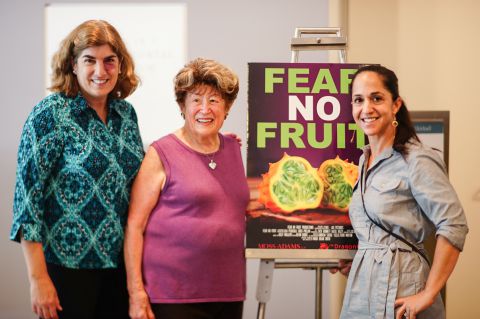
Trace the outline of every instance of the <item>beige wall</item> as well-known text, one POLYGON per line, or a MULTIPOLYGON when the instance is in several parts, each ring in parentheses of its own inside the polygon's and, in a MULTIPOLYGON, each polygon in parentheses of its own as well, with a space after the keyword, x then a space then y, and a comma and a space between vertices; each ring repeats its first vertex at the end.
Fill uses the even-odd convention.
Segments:
POLYGON ((478 132, 480 117, 480 87, 478 77, 480 73, 479 59, 480 55, 480 2, 475 0, 348 0, 348 62, 371 63, 380 63, 395 69, 400 81, 400 91, 411 110, 450 110, 450 179, 456 189, 467 214, 470 230, 465 247, 458 264, 447 285, 447 318, 475 319, 480 318, 478 291, 480 283, 480 259, 477 245, 480 241, 480 172, 478 168, 480 161, 480 141, 478 132))

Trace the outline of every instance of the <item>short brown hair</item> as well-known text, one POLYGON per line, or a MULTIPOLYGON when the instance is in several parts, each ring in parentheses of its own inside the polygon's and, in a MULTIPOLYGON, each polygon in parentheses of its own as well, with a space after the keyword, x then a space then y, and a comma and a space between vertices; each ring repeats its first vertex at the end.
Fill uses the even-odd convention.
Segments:
POLYGON ((184 66, 176 75, 174 81, 174 88, 177 102, 180 106, 184 105, 186 94, 192 91, 198 86, 203 84, 213 86, 222 96, 226 102, 226 111, 228 111, 235 100, 239 90, 239 81, 237 75, 229 68, 221 64, 216 61, 202 58, 196 58, 184 66))
POLYGON ((51 85, 49 89, 55 92, 61 92, 70 97, 76 96, 79 91, 79 87, 77 79, 73 72, 73 64, 75 64, 81 52, 86 48, 108 44, 118 57, 120 64, 120 73, 114 90, 109 94, 109 98, 125 98, 134 92, 139 83, 139 79, 134 71, 134 62, 117 30, 110 24, 103 20, 88 20, 78 26, 61 42, 59 50, 55 53, 52 59, 52 68, 51 85))

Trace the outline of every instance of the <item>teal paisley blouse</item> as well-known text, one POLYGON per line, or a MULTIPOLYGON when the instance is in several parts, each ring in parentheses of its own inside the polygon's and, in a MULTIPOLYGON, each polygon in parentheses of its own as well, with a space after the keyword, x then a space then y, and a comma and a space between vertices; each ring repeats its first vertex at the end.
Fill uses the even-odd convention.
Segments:
POLYGON ((42 242, 47 262, 61 265, 70 268, 116 268, 122 259, 122 249, 130 191, 133 180, 138 170, 144 154, 135 111, 126 100, 113 100, 109 102, 109 111, 106 124, 102 122, 94 110, 88 107, 86 100, 80 95, 72 99, 60 93, 53 93, 36 105, 25 123, 18 152, 18 162, 13 210, 13 223, 10 236, 11 240, 20 241, 21 236, 28 241, 42 242))

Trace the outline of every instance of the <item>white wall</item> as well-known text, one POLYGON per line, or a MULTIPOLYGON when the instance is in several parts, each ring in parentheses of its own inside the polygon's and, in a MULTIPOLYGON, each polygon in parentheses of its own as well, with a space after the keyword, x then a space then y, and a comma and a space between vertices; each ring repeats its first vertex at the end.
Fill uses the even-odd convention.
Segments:
POLYGON ((480 262, 477 245, 480 241, 480 173, 478 169, 480 154, 480 145, 477 132, 480 115, 479 82, 480 67, 478 63, 480 44, 478 33, 480 29, 480 2, 473 0, 361 0, 348 0, 348 12, 349 62, 370 63, 381 63, 395 70, 399 78, 401 95, 405 98, 408 107, 412 110, 450 110, 450 154, 449 171, 450 179, 455 188, 466 211, 470 230, 465 247, 457 266, 447 286, 447 318, 480 319, 480 309, 478 305, 478 287, 480 283, 480 262))
MULTIPOLYGON (((0 57, 3 72, 0 82, 3 120, 0 126, 0 145, 1 149, 0 168, 0 253, 2 257, 0 276, 0 319, 35 318, 30 313, 28 280, 20 246, 8 240, 10 225, 16 162, 16 152, 23 123, 31 109, 44 95, 44 15, 43 10, 46 0, 0 0, 0 31, 2 42, 0 57)), ((216 59, 232 67, 239 75, 241 82, 241 91, 225 125, 225 130, 236 132, 246 141, 247 98, 247 62, 290 62, 290 40, 296 27, 328 26, 328 0, 244 0, 240 1, 210 0, 184 0, 188 5, 188 59, 200 56, 216 59)), ((267 318, 313 318, 314 296, 314 275, 313 271, 293 270, 276 270, 274 278, 272 301, 267 305, 267 318)), ((249 260, 248 265, 248 293, 244 318, 255 318, 257 305, 255 300, 258 260, 249 260)), ((319 54, 317 62, 326 62, 326 54, 319 54)), ((170 105, 153 105, 150 107, 177 107, 174 103, 170 105)), ((50 3, 71 2, 50 0, 50 3)), ((126 1, 103 0, 110 3, 126 1)), ((170 86, 159 90, 173 90, 170 86)), ((144 2, 169 2, 160 0, 144 2)), ((317 58, 309 55, 310 61, 317 58)))
MULTIPOLYGON (((135 63, 135 70, 141 81, 140 88, 126 99, 135 106, 143 142, 146 148, 160 136, 166 135, 181 126, 183 122, 178 107, 169 107, 176 104, 173 98, 173 90, 159 90, 159 88, 168 88, 172 86, 172 80, 179 70, 186 63, 187 47, 187 5, 183 3, 76 3, 51 3, 45 9, 45 39, 46 44, 45 65, 45 83, 50 83, 51 71, 50 62, 60 43, 70 31, 83 22, 92 19, 101 19, 110 22, 120 33, 135 63)), ((46 89, 46 94, 51 93, 46 89)))

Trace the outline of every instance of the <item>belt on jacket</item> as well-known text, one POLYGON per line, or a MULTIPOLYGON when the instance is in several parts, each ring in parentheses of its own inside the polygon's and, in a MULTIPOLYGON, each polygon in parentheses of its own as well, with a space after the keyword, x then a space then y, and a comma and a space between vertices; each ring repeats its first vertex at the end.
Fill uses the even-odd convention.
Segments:
POLYGON ((375 254, 375 260, 380 267, 380 272, 378 278, 378 286, 375 287, 376 291, 372 308, 375 312, 375 318, 383 319, 384 318, 395 318, 394 308, 394 304, 397 293, 400 267, 399 255, 395 252, 399 251, 412 252, 412 248, 406 244, 398 240, 396 240, 388 245, 381 244, 363 241, 359 241, 358 250, 379 250, 379 252, 375 254))

